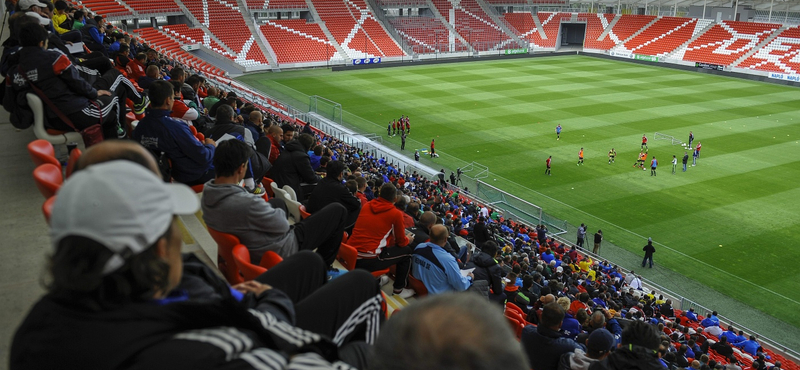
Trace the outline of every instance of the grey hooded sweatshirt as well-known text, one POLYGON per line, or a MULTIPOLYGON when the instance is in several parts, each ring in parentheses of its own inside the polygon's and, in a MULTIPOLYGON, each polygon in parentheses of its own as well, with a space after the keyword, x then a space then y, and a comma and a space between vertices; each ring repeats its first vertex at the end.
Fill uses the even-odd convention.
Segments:
POLYGON ((298 251, 298 242, 283 210, 274 208, 260 197, 248 192, 241 186, 230 184, 216 184, 211 180, 205 184, 201 204, 205 223, 212 229, 237 236, 242 244, 248 248, 252 264, 258 264, 263 254, 270 249, 285 259, 298 251))

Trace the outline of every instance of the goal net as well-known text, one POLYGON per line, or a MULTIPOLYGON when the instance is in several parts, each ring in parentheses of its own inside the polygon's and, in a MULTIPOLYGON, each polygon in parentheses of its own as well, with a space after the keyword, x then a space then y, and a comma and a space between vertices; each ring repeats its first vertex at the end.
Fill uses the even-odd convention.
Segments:
POLYGON ((678 145, 685 146, 685 145, 682 141, 678 139, 673 136, 664 134, 657 132, 654 135, 654 140, 667 140, 671 141, 672 145, 678 145))

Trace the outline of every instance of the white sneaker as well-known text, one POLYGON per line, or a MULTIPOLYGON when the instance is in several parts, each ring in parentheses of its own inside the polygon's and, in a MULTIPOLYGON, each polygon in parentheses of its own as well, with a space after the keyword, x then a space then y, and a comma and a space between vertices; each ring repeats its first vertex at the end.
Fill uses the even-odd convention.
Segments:
POLYGON ((380 285, 381 287, 384 286, 390 282, 390 278, 386 275, 382 275, 380 278, 380 285))
POLYGON ((404 299, 407 299, 414 296, 416 293, 413 289, 405 288, 400 292, 393 292, 393 295, 398 296, 404 299))

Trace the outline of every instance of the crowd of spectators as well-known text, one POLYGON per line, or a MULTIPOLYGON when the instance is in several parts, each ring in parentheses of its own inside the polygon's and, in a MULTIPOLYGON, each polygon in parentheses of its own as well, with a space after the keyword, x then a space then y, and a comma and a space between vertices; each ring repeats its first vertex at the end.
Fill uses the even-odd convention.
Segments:
MULTIPOLYGON (((49 97, 81 128, 100 117, 105 139, 132 138, 95 145, 84 156, 85 167, 60 190, 53 212, 49 293, 33 308, 13 339, 10 368, 44 368, 53 363, 89 367, 258 368, 296 366, 397 368, 441 368, 443 364, 464 364, 463 368, 491 368, 502 362, 507 369, 651 369, 780 368, 781 364, 753 338, 729 326, 723 331, 714 311, 704 318, 672 308, 672 301, 644 288, 640 277, 606 261, 595 260, 581 247, 557 241, 544 225, 531 226, 505 219, 502 214, 473 200, 439 174, 430 178, 377 155, 247 102, 186 69, 98 21, 87 21, 84 12, 42 0, 22 0, 12 23, 2 65, 7 81, 3 106, 24 122, 24 105, 20 96, 32 81, 58 93, 49 97), (255 280, 231 287, 198 260, 180 254, 180 235, 174 216, 194 213, 201 206, 207 227, 238 237, 255 265, 268 250, 284 260, 255 280), (392 281, 397 298, 431 295, 390 321, 372 351, 386 310, 377 288, 392 281), (269 182, 290 189, 311 215, 290 225, 286 201, 263 198, 269 182), (343 242, 354 247, 358 255, 354 271, 338 275, 333 265, 343 242), (59 49, 80 31, 91 52, 78 59, 59 49), (141 119, 131 132, 125 124, 129 110, 141 119), (177 182, 203 189, 202 202, 177 182), (512 339, 511 325, 521 325, 519 344, 512 339), (97 353, 89 363, 80 353, 97 353)), ((61 129, 56 112, 46 111, 52 128, 61 129)))

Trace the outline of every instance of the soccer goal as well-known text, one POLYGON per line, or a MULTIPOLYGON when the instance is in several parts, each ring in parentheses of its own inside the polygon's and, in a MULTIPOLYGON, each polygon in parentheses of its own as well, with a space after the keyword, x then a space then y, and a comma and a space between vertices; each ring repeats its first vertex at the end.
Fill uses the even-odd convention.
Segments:
POLYGON ((657 132, 654 135, 654 140, 670 140, 673 146, 674 145, 678 145, 685 146, 685 145, 682 141, 678 139, 673 136, 664 134, 657 132))

